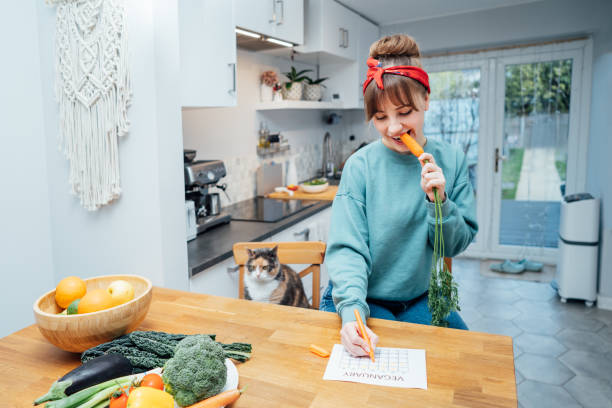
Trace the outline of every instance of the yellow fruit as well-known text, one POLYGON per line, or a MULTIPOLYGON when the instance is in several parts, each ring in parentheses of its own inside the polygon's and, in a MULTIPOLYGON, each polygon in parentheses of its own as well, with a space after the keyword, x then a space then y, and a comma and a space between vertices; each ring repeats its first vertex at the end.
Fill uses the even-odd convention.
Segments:
POLYGON ((124 280, 115 280, 108 286, 107 291, 113 299, 113 305, 116 306, 128 302, 134 298, 134 289, 132 285, 128 282, 124 280))
POLYGON ((87 292, 82 298, 78 305, 78 314, 89 313, 107 309, 113 307, 113 299, 107 291, 103 289, 95 289, 87 292))
POLYGON ((71 276, 61 280, 56 288, 55 297, 57 305, 63 309, 65 309, 75 300, 83 297, 87 291, 85 282, 77 277, 71 276))

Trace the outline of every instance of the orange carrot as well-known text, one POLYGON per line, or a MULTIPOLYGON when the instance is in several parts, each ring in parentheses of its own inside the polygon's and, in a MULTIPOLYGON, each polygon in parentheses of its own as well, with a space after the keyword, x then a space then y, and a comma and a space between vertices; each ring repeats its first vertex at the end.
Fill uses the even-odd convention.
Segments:
POLYGON ((242 390, 235 389, 226 391, 204 400, 198 402, 188 407, 189 408, 218 408, 226 406, 233 403, 239 398, 246 388, 245 386, 242 390))
POLYGON ((312 344, 309 346, 309 350, 313 353, 321 357, 329 357, 330 353, 326 350, 316 345, 312 344))
POLYGON ((400 136, 400 138, 405 145, 406 145, 413 155, 417 157, 417 158, 421 156, 424 152, 423 148, 416 142, 416 140, 407 133, 404 134, 400 136))

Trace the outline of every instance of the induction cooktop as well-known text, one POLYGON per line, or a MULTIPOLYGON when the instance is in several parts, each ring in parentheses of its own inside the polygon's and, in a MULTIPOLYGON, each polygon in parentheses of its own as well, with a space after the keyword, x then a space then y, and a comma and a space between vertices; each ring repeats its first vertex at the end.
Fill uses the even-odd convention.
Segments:
POLYGON ((261 197, 257 197, 249 200, 242 201, 227 207, 224 210, 231 214, 232 220, 243 221, 272 222, 276 222, 301 211, 316 204, 316 201, 298 200, 280 200, 261 197))

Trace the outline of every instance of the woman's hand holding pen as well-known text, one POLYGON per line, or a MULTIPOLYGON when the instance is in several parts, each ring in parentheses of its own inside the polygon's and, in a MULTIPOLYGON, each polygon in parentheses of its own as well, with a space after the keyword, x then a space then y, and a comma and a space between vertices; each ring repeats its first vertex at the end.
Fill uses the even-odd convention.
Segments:
MULTIPOLYGON (((355 320, 344 324, 341 330, 341 341, 347 351, 354 356, 369 356, 369 347, 367 341, 361 337, 358 328, 358 324, 355 320)), ((374 351, 378 342, 378 336, 366 326, 365 329, 371 341, 374 351)))
POLYGON ((421 180, 421 186, 423 190, 427 195, 429 201, 434 202, 435 199, 433 189, 437 189, 439 198, 443 203, 446 199, 445 190, 445 178, 441 168, 436 163, 433 157, 430 153, 422 153, 418 159, 422 165, 421 180))

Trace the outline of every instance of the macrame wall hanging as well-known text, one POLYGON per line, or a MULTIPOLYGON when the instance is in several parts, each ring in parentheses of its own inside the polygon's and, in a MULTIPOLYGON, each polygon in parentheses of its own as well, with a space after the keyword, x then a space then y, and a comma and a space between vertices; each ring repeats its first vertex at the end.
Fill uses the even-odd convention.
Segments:
POLYGON ((59 105, 59 143, 69 162, 69 181, 72 193, 78 196, 82 205, 89 210, 96 210, 117 198, 121 194, 118 149, 118 138, 128 133, 129 124, 127 111, 131 98, 131 88, 127 57, 128 52, 127 45, 126 14, 123 0, 45 0, 49 4, 56 4, 56 95, 59 105))

